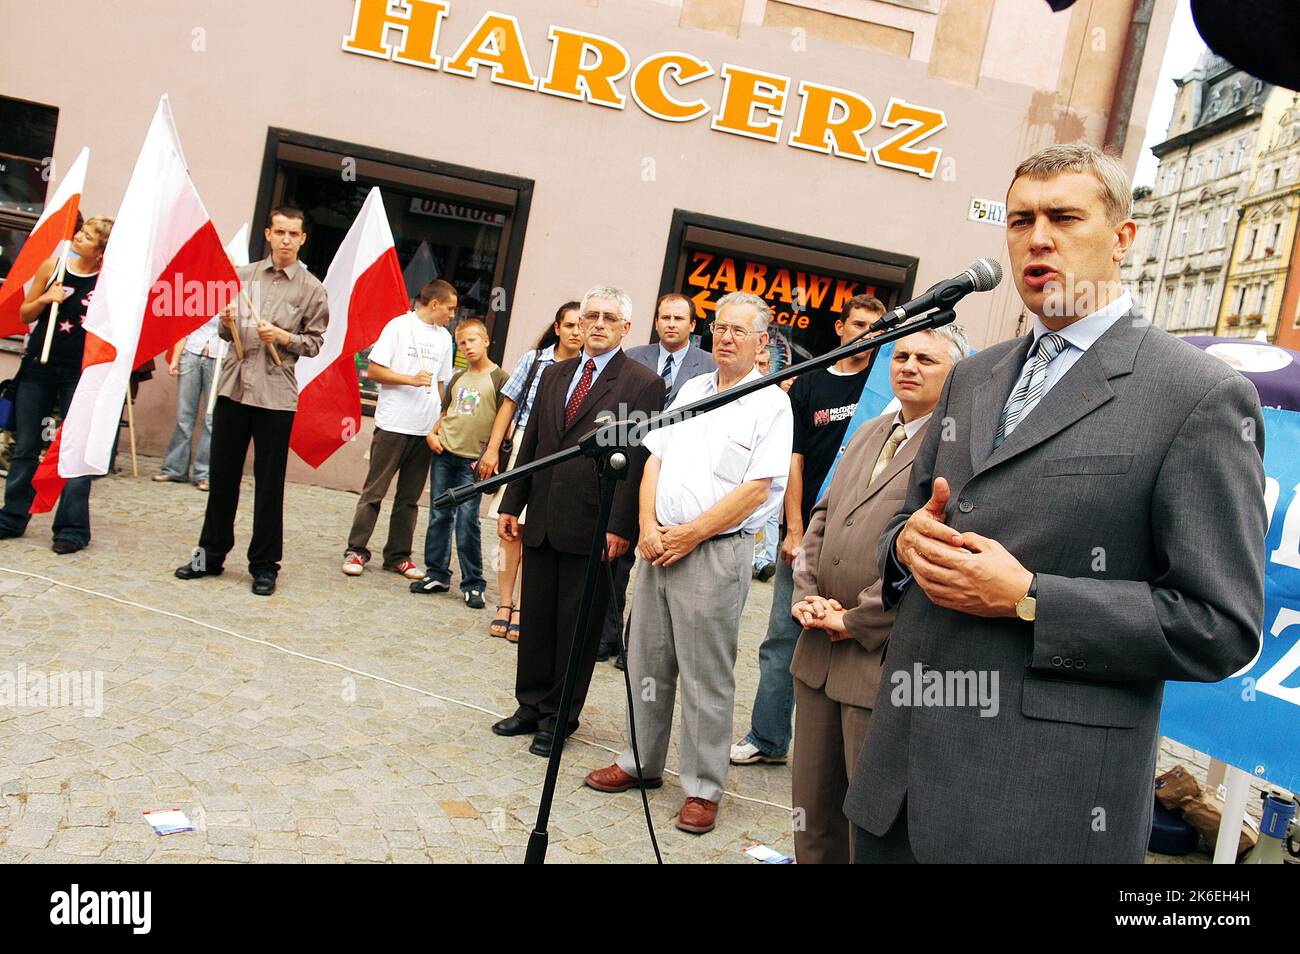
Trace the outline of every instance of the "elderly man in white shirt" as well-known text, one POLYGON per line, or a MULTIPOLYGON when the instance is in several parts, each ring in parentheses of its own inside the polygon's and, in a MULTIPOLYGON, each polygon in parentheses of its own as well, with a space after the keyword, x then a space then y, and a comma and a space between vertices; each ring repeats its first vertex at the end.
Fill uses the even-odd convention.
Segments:
MULTIPOLYGON (((680 747, 680 777, 686 797, 675 826, 698 835, 713 829, 729 765, 739 621, 749 589, 754 536, 782 504, 792 451, 793 417, 787 394, 773 385, 714 410, 648 434, 643 443, 650 453, 640 487, 640 564, 630 625, 628 667, 632 683, 636 735, 646 787, 659 787, 667 755, 678 676, 681 680, 683 728, 680 747)), ((682 386, 670 407, 679 407, 759 377, 754 358, 768 343, 769 306, 757 296, 735 292, 719 300, 712 332, 717 372, 693 378, 682 386)), ((585 784, 598 791, 619 792, 636 786, 635 762, 629 746, 614 765, 588 774, 585 784)))

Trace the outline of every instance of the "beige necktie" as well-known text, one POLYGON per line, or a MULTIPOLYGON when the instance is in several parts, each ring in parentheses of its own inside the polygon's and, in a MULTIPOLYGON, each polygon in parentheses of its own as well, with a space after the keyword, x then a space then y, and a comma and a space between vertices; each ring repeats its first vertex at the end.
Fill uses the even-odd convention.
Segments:
POLYGON ((869 484, 873 484, 884 470, 895 455, 900 445, 906 438, 906 432, 904 427, 901 423, 896 425, 884 445, 872 472, 869 484))

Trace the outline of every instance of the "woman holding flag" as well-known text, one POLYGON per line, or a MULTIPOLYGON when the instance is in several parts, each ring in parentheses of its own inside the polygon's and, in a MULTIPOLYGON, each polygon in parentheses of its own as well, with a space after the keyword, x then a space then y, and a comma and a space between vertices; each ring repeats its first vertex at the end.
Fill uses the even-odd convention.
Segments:
MULTIPOLYGON (((15 402, 15 447, 5 488, 4 506, 0 513, 0 538, 20 537, 26 530, 35 493, 32 483, 43 447, 53 436, 56 405, 60 416, 66 414, 81 374, 85 331, 82 324, 95 288, 114 219, 97 215, 80 224, 65 255, 52 257, 39 266, 20 310, 22 320, 32 326, 18 375, 15 402)), ((90 543, 89 497, 91 477, 81 477, 70 480, 64 488, 53 524, 53 551, 60 554, 74 553, 90 543)))

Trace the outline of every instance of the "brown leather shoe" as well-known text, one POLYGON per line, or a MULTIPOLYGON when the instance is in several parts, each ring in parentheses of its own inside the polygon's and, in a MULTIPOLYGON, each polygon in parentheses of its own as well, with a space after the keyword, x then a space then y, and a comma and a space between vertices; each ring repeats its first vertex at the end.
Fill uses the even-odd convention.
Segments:
MULTIPOLYGON (((617 793, 638 787, 637 778, 623 771, 618 765, 614 764, 605 768, 593 771, 586 776, 585 782, 587 786, 599 791, 611 793, 617 793)), ((646 789, 656 789, 662 786, 662 777, 644 779, 646 789)))
POLYGON ((718 803, 696 797, 687 797, 674 825, 680 830, 696 834, 703 834, 711 831, 715 828, 718 807, 718 803))

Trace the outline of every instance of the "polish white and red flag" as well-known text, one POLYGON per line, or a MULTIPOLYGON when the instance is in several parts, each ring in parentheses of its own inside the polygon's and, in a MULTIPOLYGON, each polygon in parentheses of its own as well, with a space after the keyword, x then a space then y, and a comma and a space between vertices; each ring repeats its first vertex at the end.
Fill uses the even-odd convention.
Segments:
POLYGON ((86 331, 82 374, 58 435, 33 479, 37 494, 31 513, 50 510, 67 478, 107 473, 132 370, 146 362, 208 320, 238 294, 238 279, 212 222, 190 178, 167 96, 162 96, 124 195, 83 325, 86 331))
POLYGON ((24 335, 30 328, 21 318, 19 310, 34 277, 41 264, 61 251, 63 243, 70 242, 76 231, 76 222, 88 164, 89 148, 83 148, 76 159, 45 204, 44 210, 13 263, 0 289, 0 336, 24 335))
POLYGON ((360 431, 361 407, 355 356, 375 343, 388 321, 410 309, 404 281, 379 188, 371 190, 330 265, 323 282, 327 295, 330 318, 319 354, 298 360, 295 371, 299 389, 298 407, 290 439, 290 448, 315 469, 360 431))

